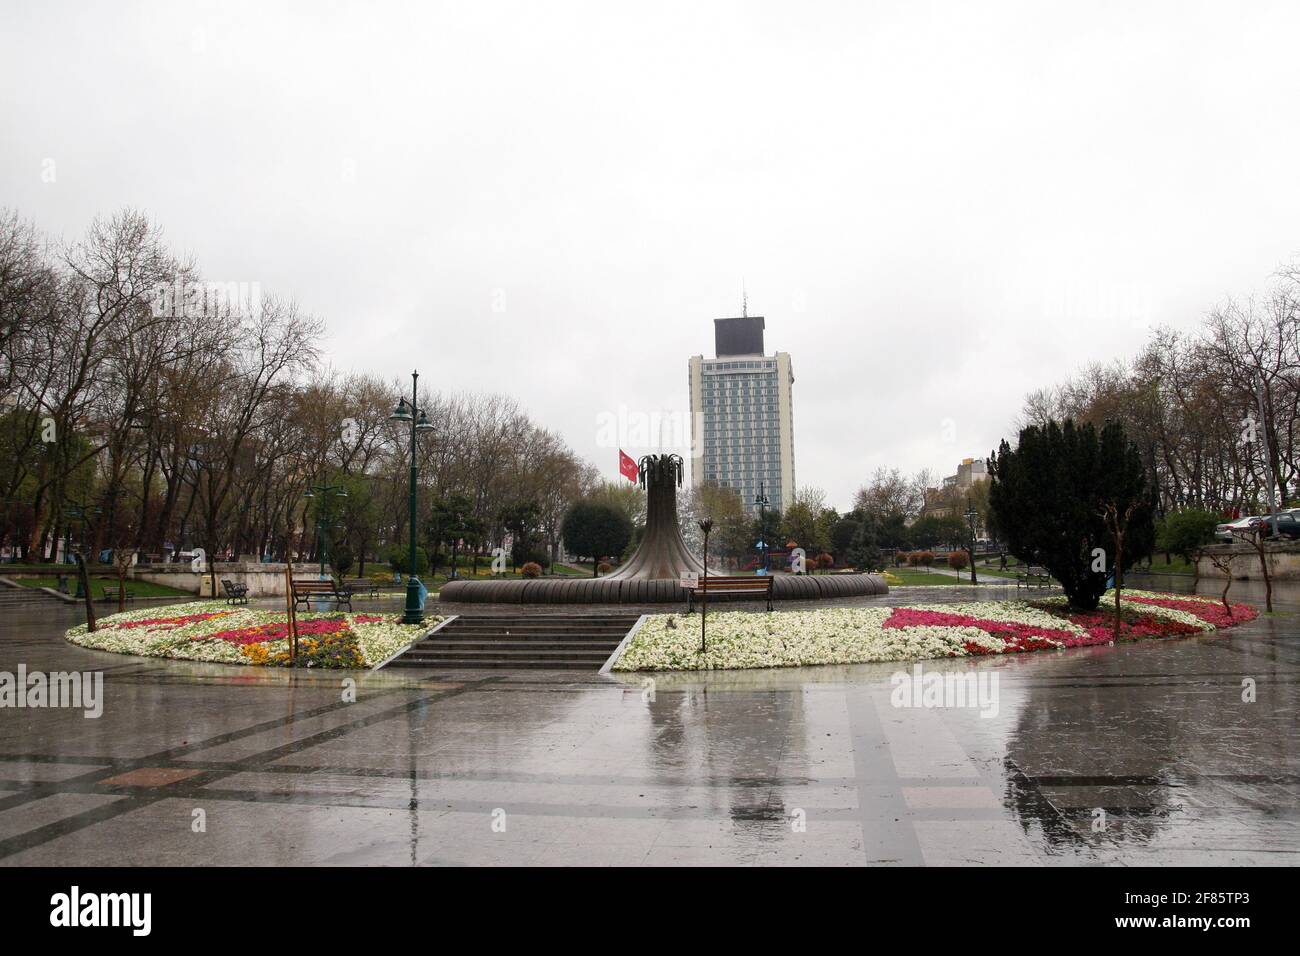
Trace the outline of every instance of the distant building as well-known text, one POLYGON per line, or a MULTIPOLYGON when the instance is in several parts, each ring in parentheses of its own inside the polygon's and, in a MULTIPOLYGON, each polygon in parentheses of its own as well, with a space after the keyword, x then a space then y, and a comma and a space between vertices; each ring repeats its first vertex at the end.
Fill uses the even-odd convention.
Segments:
POLYGON ((926 491, 924 513, 929 516, 944 517, 954 512, 953 503, 972 488, 975 483, 988 477, 987 463, 984 459, 966 458, 959 464, 956 474, 944 478, 941 488, 931 488, 926 491))
POLYGON ((956 474, 945 479, 944 488, 955 488, 959 491, 968 491, 975 482, 988 477, 986 459, 965 458, 959 466, 956 474))
POLYGON ((790 355, 782 351, 769 356, 764 353, 764 317, 715 318, 715 359, 707 359, 700 355, 689 358, 690 405, 692 414, 692 484, 709 482, 736 488, 748 513, 757 513, 760 487, 768 499, 767 510, 783 511, 793 499, 795 484, 792 406, 793 378, 790 355))

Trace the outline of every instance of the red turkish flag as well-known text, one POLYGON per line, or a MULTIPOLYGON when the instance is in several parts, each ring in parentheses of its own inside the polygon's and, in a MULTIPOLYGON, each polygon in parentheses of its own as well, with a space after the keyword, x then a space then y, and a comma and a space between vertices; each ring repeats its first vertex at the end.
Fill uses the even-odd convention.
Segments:
POLYGON ((620 449, 619 452, 619 467, 620 473, 631 481, 636 482, 639 476, 639 469, 636 461, 620 449))

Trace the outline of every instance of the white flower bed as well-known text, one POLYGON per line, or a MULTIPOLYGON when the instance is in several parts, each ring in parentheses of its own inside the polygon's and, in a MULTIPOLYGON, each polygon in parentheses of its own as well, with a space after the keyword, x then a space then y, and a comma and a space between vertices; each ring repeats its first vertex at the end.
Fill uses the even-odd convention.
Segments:
POLYGON ((763 614, 735 611, 709 614, 707 628, 708 653, 700 654, 700 614, 655 615, 645 622, 613 667, 617 670, 662 670, 764 667, 902 660, 917 656, 942 657, 961 648, 961 635, 954 629, 911 628, 886 630, 881 627, 894 608, 842 608, 763 614))
MULTIPOLYGON (((244 650, 253 646, 213 637, 219 632, 280 625, 285 621, 285 611, 264 610, 243 606, 231 607, 220 601, 200 601, 133 610, 98 618, 96 631, 90 633, 84 623, 67 630, 66 639, 79 646, 121 654, 246 665, 261 663, 244 650), (212 615, 203 620, 177 621, 197 615, 212 615), (157 622, 132 627, 136 622, 157 622)), ((299 624, 323 621, 345 621, 366 668, 376 666, 411 644, 441 622, 441 617, 431 616, 420 626, 403 625, 394 613, 378 621, 364 620, 377 615, 365 613, 298 613, 299 624)), ((288 639, 271 639, 253 643, 268 657, 288 653, 288 639)))
POLYGON ((386 620, 382 622, 351 622, 350 626, 356 637, 368 667, 373 667, 383 662, 420 639, 443 620, 438 616, 427 616, 422 626, 405 625, 393 620, 386 620))
MULTIPOLYGON (((648 617, 612 667, 618 671, 747 668, 921 660, 973 654, 996 654, 1111 643, 1112 633, 1104 617, 1114 600, 1112 590, 1094 615, 1078 617, 1089 626, 1070 621, 1065 598, 1045 598, 1034 603, 1050 607, 1036 607, 1018 600, 915 605, 903 607, 840 608, 766 613, 735 611, 715 612, 708 617, 706 650, 701 650, 700 614, 665 614, 648 617)), ((1165 601, 1192 601, 1205 606, 1207 617, 1220 606, 1214 598, 1124 590, 1121 603, 1125 610, 1172 623, 1166 627, 1149 623, 1127 633, 1145 638, 1184 634, 1175 625, 1189 625, 1200 631, 1215 631, 1215 624, 1184 608, 1173 608, 1126 599, 1141 598, 1165 601)), ((1255 614, 1242 606, 1248 621, 1255 614)))

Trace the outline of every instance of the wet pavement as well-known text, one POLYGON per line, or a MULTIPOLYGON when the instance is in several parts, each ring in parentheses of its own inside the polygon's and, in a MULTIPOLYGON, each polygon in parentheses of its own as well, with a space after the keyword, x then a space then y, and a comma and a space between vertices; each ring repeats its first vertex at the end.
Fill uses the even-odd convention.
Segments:
MULTIPOLYGON (((60 639, 77 610, 57 608, 0 619, 0 671, 102 670, 104 714, 89 720, 77 709, 0 709, 0 865, 623 864, 1293 864, 1300 861, 1300 592, 1289 586, 1274 615, 1219 635, 1164 642, 924 663, 925 672, 981 676, 997 707, 894 707, 890 676, 911 666, 888 664, 655 676, 493 671, 293 672, 122 657, 76 648, 60 639), (1243 702, 1243 682, 1254 682, 1255 700, 1243 702)), ((970 588, 903 588, 864 604, 972 599, 970 588)), ((1231 597, 1259 603, 1251 585, 1235 584, 1231 597)), ((1015 596, 1014 588, 992 587, 979 597, 1015 596)))

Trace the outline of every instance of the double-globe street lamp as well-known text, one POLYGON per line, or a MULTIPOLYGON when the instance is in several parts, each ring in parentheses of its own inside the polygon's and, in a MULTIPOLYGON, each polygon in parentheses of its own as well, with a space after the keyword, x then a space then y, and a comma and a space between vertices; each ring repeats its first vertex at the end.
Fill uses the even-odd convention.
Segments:
POLYGON ((328 526, 326 521, 325 504, 326 496, 341 497, 347 497, 347 491, 339 485, 323 484, 325 485, 308 485, 303 497, 321 499, 316 502, 316 528, 319 545, 320 567, 319 576, 324 580, 329 547, 328 526))
POLYGON ((975 560, 978 541, 977 536, 976 522, 979 516, 978 512, 972 505, 964 515, 968 521, 970 533, 971 584, 976 584, 977 580, 975 564, 975 560))
POLYGON ((421 601, 422 586, 417 576, 417 437, 418 433, 432 430, 434 426, 430 423, 424 410, 418 408, 417 401, 418 370, 412 372, 412 398, 409 404, 403 398, 389 417, 389 421, 410 422, 409 545, 409 574, 406 587, 406 597, 403 624, 421 624, 423 620, 421 601))
POLYGON ((760 551, 762 562, 758 574, 769 574, 769 546, 766 540, 767 532, 765 517, 765 512, 770 500, 765 491, 765 483, 760 481, 758 493, 753 502, 759 506, 760 514, 760 534, 757 546, 760 551))

